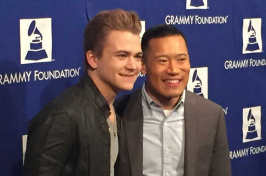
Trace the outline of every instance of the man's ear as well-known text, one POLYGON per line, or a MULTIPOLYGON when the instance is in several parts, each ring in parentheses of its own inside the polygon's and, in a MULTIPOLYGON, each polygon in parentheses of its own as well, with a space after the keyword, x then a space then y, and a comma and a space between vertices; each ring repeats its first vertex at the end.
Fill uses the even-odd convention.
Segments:
POLYGON ((145 75, 146 73, 146 66, 143 60, 142 59, 141 66, 141 73, 145 75))
POLYGON ((90 51, 87 51, 86 56, 87 62, 91 67, 92 69, 96 69, 97 67, 97 59, 95 55, 92 51, 88 50, 90 51))

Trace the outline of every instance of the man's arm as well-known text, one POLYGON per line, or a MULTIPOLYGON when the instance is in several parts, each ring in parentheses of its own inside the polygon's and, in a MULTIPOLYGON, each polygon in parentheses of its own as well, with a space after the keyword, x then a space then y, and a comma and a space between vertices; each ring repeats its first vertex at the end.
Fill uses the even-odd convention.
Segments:
POLYGON ((229 154, 228 142, 227 138, 225 122, 224 113, 222 109, 221 108, 219 119, 215 141, 213 149, 211 164, 209 175, 210 176, 231 176, 231 168, 229 154))
POLYGON ((65 165, 71 148, 73 137, 73 131, 72 129, 74 125, 69 117, 63 112, 53 112, 49 113, 47 118, 43 116, 37 118, 37 122, 35 121, 30 124, 28 137, 27 148, 24 165, 23 172, 23 176, 58 176, 62 171, 65 165))

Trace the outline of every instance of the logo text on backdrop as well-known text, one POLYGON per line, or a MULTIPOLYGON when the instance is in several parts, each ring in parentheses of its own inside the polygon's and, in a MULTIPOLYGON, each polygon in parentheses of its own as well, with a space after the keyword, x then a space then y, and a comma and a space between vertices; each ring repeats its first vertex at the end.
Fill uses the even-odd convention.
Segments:
MULTIPOLYGON (((266 59, 264 58, 254 58, 256 53, 260 53, 263 52, 262 37, 261 33, 262 23, 262 19, 260 18, 246 18, 248 19, 243 19, 242 36, 243 45, 242 48, 242 54, 244 55, 253 54, 253 58, 240 59, 230 60, 226 60, 224 63, 224 67, 226 70, 229 69, 240 69, 252 67, 257 67, 266 66, 266 59)), ((239 33, 240 31, 242 29, 239 29, 239 33)))
MULTIPOLYGON (((222 14, 212 16, 198 15, 199 14, 189 15, 180 15, 170 14, 165 16, 165 24, 170 25, 202 25, 223 24, 227 24, 228 22, 229 15, 220 15, 222 14)), ((187 10, 194 9, 209 9, 207 0, 187 0, 186 3, 186 8, 187 10)))

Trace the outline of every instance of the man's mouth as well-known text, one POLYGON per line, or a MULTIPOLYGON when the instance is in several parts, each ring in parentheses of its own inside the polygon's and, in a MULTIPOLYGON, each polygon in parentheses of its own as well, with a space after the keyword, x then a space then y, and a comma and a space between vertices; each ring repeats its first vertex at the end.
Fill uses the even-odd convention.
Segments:
POLYGON ((118 74, 123 77, 130 77, 128 78, 133 77, 136 75, 134 74, 120 74, 122 73, 118 74))
POLYGON ((180 79, 166 79, 168 80, 164 80, 164 82, 172 84, 175 84, 180 82, 180 79))

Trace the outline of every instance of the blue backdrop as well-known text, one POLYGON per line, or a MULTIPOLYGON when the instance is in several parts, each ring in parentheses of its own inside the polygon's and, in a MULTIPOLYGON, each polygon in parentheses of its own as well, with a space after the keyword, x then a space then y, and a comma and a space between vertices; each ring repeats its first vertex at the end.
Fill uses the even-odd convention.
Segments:
MULTIPOLYGON (((8 1, 0 0, 0 119, 0 176, 17 176, 21 175, 26 138, 28 123, 41 108, 67 87, 76 83, 83 73, 83 31, 88 20, 101 10, 119 8, 136 11, 142 20, 143 32, 150 27, 159 24, 173 24, 183 31, 187 39, 191 64, 190 79, 187 88, 192 91, 221 105, 226 115, 226 121, 232 169, 232 176, 263 176, 266 172, 266 99, 264 93, 266 89, 266 61, 265 52, 266 30, 265 25, 266 15, 265 11, 266 1, 262 0, 220 0, 216 1, 210 0, 167 0, 163 1, 155 0, 137 0, 133 1, 117 0, 113 1, 103 0, 99 1, 93 0, 37 0, 33 1, 23 0, 14 0, 8 1)), ((135 90, 143 84, 145 76, 140 75, 134 87, 135 90)))

